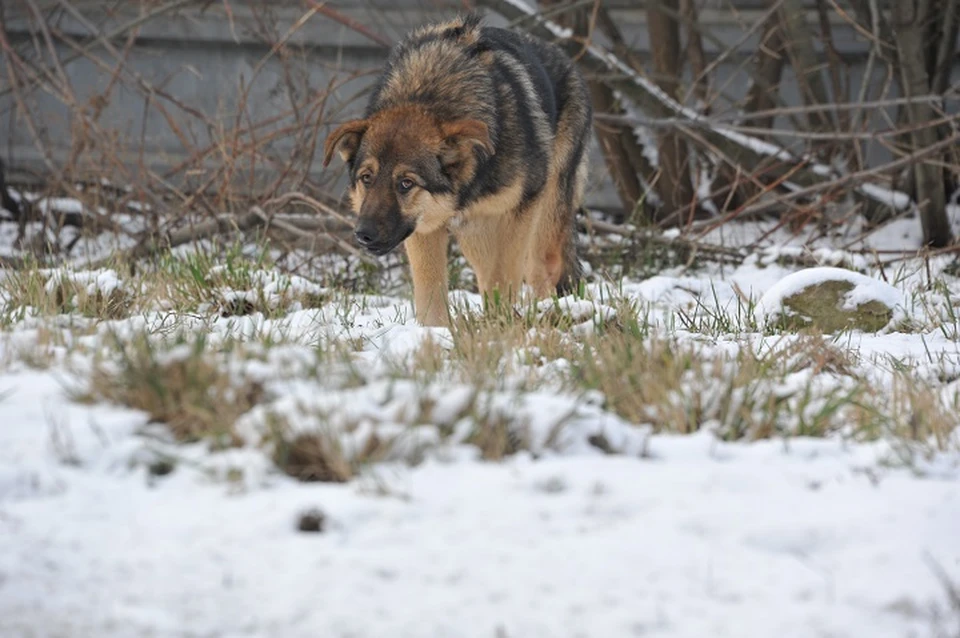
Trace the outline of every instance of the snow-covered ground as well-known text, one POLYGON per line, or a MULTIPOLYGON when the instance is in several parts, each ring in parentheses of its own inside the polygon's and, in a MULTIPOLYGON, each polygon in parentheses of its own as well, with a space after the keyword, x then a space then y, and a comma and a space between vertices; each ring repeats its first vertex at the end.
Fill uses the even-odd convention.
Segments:
POLYGON ((135 449, 136 416, 113 409, 70 406, 49 375, 25 374, 0 379, 19 398, 6 407, 2 437, 0 636, 400 636, 404 637, 743 636, 931 636, 931 605, 942 601, 943 590, 928 559, 957 574, 960 497, 956 477, 920 479, 903 470, 890 471, 877 467, 878 448, 812 440, 720 445, 709 435, 652 438, 646 458, 587 456, 533 460, 523 455, 495 465, 460 459, 432 460, 415 469, 385 468, 351 485, 306 485, 279 478, 240 493, 187 471, 150 482, 126 460, 135 449), (81 466, 62 465, 48 444, 51 421, 71 430, 81 466), (295 531, 298 513, 316 506, 327 516, 327 532, 309 535, 295 531))
POLYGON ((738 444, 717 443, 710 434, 652 437, 643 457, 557 456, 535 461, 523 454, 498 464, 475 462, 462 454, 428 461, 414 469, 388 466, 346 485, 303 484, 273 475, 243 490, 189 470, 149 480, 143 467, 130 467, 143 445, 134 435, 142 419, 126 410, 70 404, 53 374, 25 372, 0 378, 6 392, 0 441, 0 633, 5 636, 554 636, 932 636, 932 605, 943 604, 944 589, 931 565, 958 574, 960 497, 956 472, 923 478, 879 465, 885 446, 806 439, 738 444), (326 532, 308 535, 295 530, 298 514, 319 507, 327 518, 326 532))
MULTIPOLYGON (((709 425, 691 435, 661 433, 617 415, 596 392, 565 391, 549 379, 560 363, 537 361, 528 354, 482 391, 443 371, 425 380, 405 367, 425 344, 453 349, 450 331, 416 327, 403 289, 395 296, 330 295, 315 308, 291 304, 286 312, 222 317, 210 306, 178 314, 164 307, 97 323, 78 317, 23 317, 4 328, 0 353, 0 637, 95 637, 565 637, 950 637, 958 636, 960 609, 951 610, 944 578, 960 581, 960 429, 939 449, 885 435, 869 441, 840 430, 823 438, 788 435, 752 442, 720 442, 709 425), (371 465, 346 484, 301 483, 276 470, 267 452, 254 445, 212 453, 204 443, 174 444, 141 411, 75 400, 105 343, 148 331, 159 341, 173 339, 171 324, 190 334, 205 333, 211 348, 238 340, 263 353, 225 356, 225 364, 264 383, 270 400, 241 417, 238 428, 254 437, 270 414, 282 414, 299 430, 328 426, 347 438, 373 432, 397 436, 399 449, 423 448, 422 462, 410 465, 397 458, 371 465), (465 421, 463 404, 480 392, 494 409, 519 417, 531 432, 531 447, 501 461, 484 461, 457 433, 465 421), (318 354, 333 343, 350 344, 350 370, 318 354), (298 531, 299 516, 314 508, 323 513, 321 533, 298 531), (159 457, 175 461, 172 473, 158 476, 148 470, 159 457), (607 454, 586 441, 600 433, 617 454, 607 454), (50 357, 36 364, 38 349, 50 357)), ((575 339, 617 311, 609 295, 644 306, 651 333, 712 357, 714 353, 781 348, 792 337, 748 332, 744 298, 757 300, 796 268, 777 264, 775 253, 735 268, 667 271, 651 278, 588 286, 588 302, 569 302, 575 339), (740 325, 725 333, 717 325, 740 325)), ((914 326, 911 331, 840 335, 831 344, 853 358, 857 372, 883 388, 903 369, 934 384, 943 401, 960 394, 960 345, 951 307, 960 301, 960 281, 943 273, 951 258, 889 266, 886 273, 914 326)), ((283 302, 282 290, 312 291, 309 282, 260 273, 250 278, 257 291, 221 290, 222 298, 283 302)), ((128 282, 104 272, 71 277, 94 291, 130 287, 128 282)), ((476 295, 457 291, 459 305, 477 307, 476 295)), ((799 370, 789 380, 809 380, 810 370, 799 370)), ((707 393, 711 388, 690 384, 686 392, 707 393)))

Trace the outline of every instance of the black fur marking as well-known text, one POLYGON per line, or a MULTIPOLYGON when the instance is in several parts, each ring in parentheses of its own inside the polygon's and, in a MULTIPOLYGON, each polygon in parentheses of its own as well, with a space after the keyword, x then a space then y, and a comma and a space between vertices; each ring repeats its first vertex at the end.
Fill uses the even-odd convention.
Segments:
MULTIPOLYGON (((356 229, 356 235, 365 234, 370 241, 363 244, 364 248, 375 255, 381 256, 386 254, 394 249, 415 231, 415 223, 403 217, 398 202, 393 201, 385 211, 368 211, 361 209, 356 229)), ((380 181, 382 174, 375 178, 374 183, 380 181)))
POLYGON ((579 138, 577 143, 564 169, 560 175, 559 186, 563 193, 564 198, 568 201, 572 201, 576 184, 576 174, 585 152, 586 138, 579 138))
POLYGON ((547 180, 547 149, 543 148, 538 140, 534 126, 532 106, 528 102, 520 78, 516 77, 512 69, 508 67, 498 59, 494 64, 493 71, 499 83, 503 83, 509 86, 514 97, 517 114, 515 125, 519 127, 519 132, 522 137, 521 155, 527 169, 524 186, 523 202, 526 203, 535 198, 547 180))
MULTIPOLYGON (((560 114, 563 114, 568 102, 568 91, 562 90, 558 90, 555 92, 556 98, 556 105, 558 116, 558 123, 560 114)), ((570 76, 573 70, 573 67, 567 67, 560 70, 557 80, 556 86, 561 87, 566 87, 570 85, 570 76)))
MULTIPOLYGON (((517 60, 528 74, 540 102, 540 107, 546 115, 548 121, 555 132, 559 113, 557 107, 555 95, 557 86, 552 83, 542 52, 532 41, 508 30, 491 27, 486 27, 481 30, 481 39, 489 41, 491 50, 507 53, 517 60)), ((522 91, 517 95, 524 96, 522 91)))
POLYGON ((478 157, 478 163, 476 172, 471 182, 462 187, 458 196, 458 209, 462 209, 474 202, 487 196, 492 195, 502 188, 504 183, 500 176, 505 173, 503 162, 496 162, 481 156, 481 152, 477 151, 478 157))
MULTIPOLYGON (((571 231, 571 236, 565 249, 564 260, 564 268, 556 287, 558 296, 564 296, 576 292, 583 274, 583 269, 578 257, 576 233, 571 231)), ((583 208, 573 211, 574 221, 578 215, 585 214, 583 208)))
POLYGON ((442 169, 440 158, 435 158, 429 165, 423 164, 413 167, 414 171, 424 180, 426 190, 433 194, 447 194, 452 192, 453 188, 451 181, 447 175, 445 175, 442 169))

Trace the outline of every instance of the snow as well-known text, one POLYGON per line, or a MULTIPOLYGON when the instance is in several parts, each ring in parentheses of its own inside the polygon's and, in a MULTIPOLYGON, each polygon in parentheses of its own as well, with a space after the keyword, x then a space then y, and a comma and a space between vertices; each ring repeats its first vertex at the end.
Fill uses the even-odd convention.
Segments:
POLYGON ((899 210, 903 210, 909 207, 912 203, 911 198, 904 193, 887 189, 877 185, 868 183, 864 183, 858 188, 863 192, 873 199, 879 202, 887 205, 899 210))
POLYGON ((654 437, 644 457, 569 456, 533 460, 525 454, 498 465, 458 458, 432 459, 413 469, 390 468, 350 485, 305 485, 274 477, 261 486, 236 491, 197 472, 182 471, 148 482, 142 468, 129 469, 130 437, 143 419, 133 412, 65 403, 62 389, 46 374, 24 373, 0 377, 0 386, 13 390, 0 431, 0 544, 15 551, 0 552, 0 635, 191 636, 545 636, 870 636, 898 638, 927 628, 923 609, 941 593, 924 557, 955 566, 960 503, 956 480, 925 480, 875 467, 881 448, 802 439, 741 445, 719 443, 706 433, 688 437, 654 437), (69 430, 76 449, 74 464, 54 463, 44 422, 53 419, 69 430), (294 531, 297 514, 316 506, 329 519, 327 532, 308 536, 294 531))
POLYGON ((84 271, 69 271, 61 269, 52 269, 48 270, 41 270, 40 274, 49 277, 44 288, 46 293, 54 295, 63 284, 68 281, 84 287, 86 294, 92 296, 98 293, 108 295, 122 288, 121 282, 116 271, 112 270, 84 271))
POLYGON ((48 197, 43 198, 36 202, 39 210, 45 213, 53 211, 64 213, 75 213, 79 214, 84 212, 84 208, 81 202, 75 198, 61 197, 48 197))
MULTIPOLYGON (((954 236, 960 235, 960 203, 956 204, 948 204, 946 208, 948 219, 950 220, 951 228, 954 236)), ((960 188, 956 193, 960 194, 960 188)))
MULTIPOLYGON (((373 434, 400 442, 393 455, 346 484, 301 484, 277 472, 265 452, 249 447, 212 454, 203 444, 175 445, 138 411, 73 401, 70 395, 103 341, 131 336, 168 320, 168 310, 107 322, 72 338, 81 349, 44 371, 11 362, 0 371, 0 596, 0 636, 211 636, 574 637, 584 636, 891 637, 931 635, 932 610, 946 595, 932 564, 960 577, 960 440, 947 452, 931 455, 888 439, 862 444, 841 436, 726 443, 715 438, 710 424, 693 436, 659 434, 608 411, 598 393, 571 394, 545 383, 532 390, 508 372, 484 389, 443 377, 426 383, 408 374, 411 356, 428 341, 447 349, 454 347, 449 330, 416 326, 405 297, 330 295, 318 308, 300 308, 289 295, 326 292, 308 280, 264 270, 250 273, 251 290, 221 291, 289 310, 278 317, 182 317, 179 331, 206 332, 209 344, 248 340, 250 358, 221 354, 231 371, 264 382, 273 399, 245 414, 237 428, 251 439, 264 430, 269 415, 283 415, 297 432, 328 428, 350 456, 373 434), (476 413, 524 425, 532 449, 498 462, 483 462, 463 440, 476 413), (335 340, 362 343, 351 366, 320 358, 317 345, 335 340), (324 513, 326 530, 316 535, 296 531, 298 515, 313 507, 324 513), (175 472, 158 478, 146 470, 157 457, 177 459, 175 472), (616 454, 606 454, 587 441, 600 434, 616 454), (414 466, 400 461, 418 449, 424 458, 414 466), (277 338, 277 345, 258 351, 256 339, 277 338)), ((578 328, 616 319, 616 298, 648 306, 651 329, 709 352, 786 347, 789 337, 708 338, 677 327, 676 312, 701 305, 735 318, 740 294, 767 301, 828 277, 854 282, 854 296, 898 303, 921 283, 927 268, 902 273, 891 287, 870 276, 833 268, 795 269, 754 258, 727 273, 666 271, 642 281, 625 280, 616 294, 599 282, 588 286, 588 299, 541 303, 540 313, 564 311, 578 328)), ((935 328, 937 314, 916 334, 846 335, 841 343, 880 384, 888 383, 890 358, 930 376, 960 372, 958 339, 935 328)), ((42 338, 35 319, 4 332, 1 360, 42 338)), ((105 293, 129 285, 114 271, 56 273, 105 293)), ((786 397, 811 380, 809 370, 785 378, 780 396, 786 397)), ((706 404, 723 398, 724 388, 690 386, 706 404)), ((537 352, 516 352, 519 369, 543 365, 537 352)), ((456 306, 478 308, 477 295, 456 291, 456 306)), ((960 391, 958 381, 943 386, 944 396, 960 391)), ((930 302, 928 312, 946 314, 946 307, 930 302)), ((183 356, 181 345, 160 358, 183 356)), ((947 264, 930 260, 935 273, 947 264)))

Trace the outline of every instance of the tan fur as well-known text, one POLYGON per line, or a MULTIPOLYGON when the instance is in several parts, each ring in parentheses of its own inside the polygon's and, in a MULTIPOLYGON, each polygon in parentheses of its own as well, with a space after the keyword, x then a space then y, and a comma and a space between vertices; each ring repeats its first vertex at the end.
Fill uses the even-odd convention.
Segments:
POLYGON ((462 99, 462 95, 458 87, 468 81, 456 68, 452 62, 455 58, 457 49, 453 43, 435 43, 421 50, 411 53, 407 60, 404 74, 390 77, 388 81, 387 91, 395 91, 401 88, 407 91, 417 91, 429 86, 438 90, 437 100, 462 99), (437 84, 430 71, 436 68, 437 60, 446 58, 451 60, 450 68, 445 72, 445 82, 437 84))
POLYGON ((495 194, 479 200, 455 217, 450 227, 464 255, 476 273, 480 294, 488 296, 498 289, 505 300, 519 293, 524 273, 523 263, 527 248, 532 219, 530 215, 518 216, 515 212, 522 196, 523 182, 518 178, 515 182, 495 194))
POLYGON ((410 264, 414 287, 414 306, 416 318, 421 325, 430 326, 443 326, 449 322, 447 298, 448 292, 448 275, 447 252, 449 234, 444 228, 430 233, 415 232, 404 243, 410 264))
POLYGON ((561 275, 565 223, 555 214, 556 205, 558 172, 554 168, 544 190, 523 215, 517 215, 517 206, 521 199, 523 181, 519 178, 514 184, 494 195, 481 200, 455 218, 451 229, 461 248, 477 275, 479 292, 489 298, 497 291, 501 299, 509 302, 517 299, 524 283, 529 284, 538 298, 548 297, 556 287, 561 275))
POLYGON ((463 214, 459 216, 453 229, 456 234, 457 229, 469 226, 470 220, 492 216, 503 216, 509 211, 516 211, 522 199, 523 187, 523 177, 518 175, 514 182, 494 194, 479 200, 470 206, 463 214))
POLYGON ((533 215, 518 216, 506 214, 470 219, 456 235, 462 251, 476 273, 479 291, 489 302, 496 294, 507 303, 514 301, 521 292, 521 284, 529 275, 528 256, 535 219, 533 215))
POLYGON ((359 144, 360 137, 362 136, 367 128, 368 124, 367 120, 357 120, 345 123, 329 135, 325 143, 323 166, 326 167, 330 162, 335 151, 339 152, 342 158, 346 161, 356 150, 359 144))
POLYGON ((455 198, 451 195, 441 195, 437 196, 423 191, 419 191, 415 194, 411 211, 417 218, 417 233, 431 233, 446 228, 455 216, 455 198))
MULTIPOLYGON (((558 213, 562 208, 557 199, 561 195, 558 186, 560 174, 573 151, 569 122, 562 119, 553 140, 549 176, 545 187, 526 213, 518 219, 515 211, 521 198, 522 182, 519 178, 514 184, 493 196, 477 202, 468 211, 457 218, 458 223, 453 231, 463 252, 477 273, 479 292, 487 297, 497 289, 503 299, 514 300, 521 289, 521 283, 528 283, 538 298, 548 297, 555 288, 562 274, 562 261, 564 246, 572 229, 558 213)), ((574 196, 575 201, 582 201, 586 180, 586 159, 578 166, 574 196)))

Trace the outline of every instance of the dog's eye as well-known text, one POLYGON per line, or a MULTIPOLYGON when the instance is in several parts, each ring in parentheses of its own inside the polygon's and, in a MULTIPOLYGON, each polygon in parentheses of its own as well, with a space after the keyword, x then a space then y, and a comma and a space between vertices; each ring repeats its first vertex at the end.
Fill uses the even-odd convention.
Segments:
POLYGON ((414 181, 408 178, 404 178, 399 181, 397 186, 400 193, 407 193, 412 189, 414 185, 414 181))
POLYGON ((372 173, 366 172, 361 174, 358 178, 361 183, 367 186, 371 183, 372 179, 372 173))

